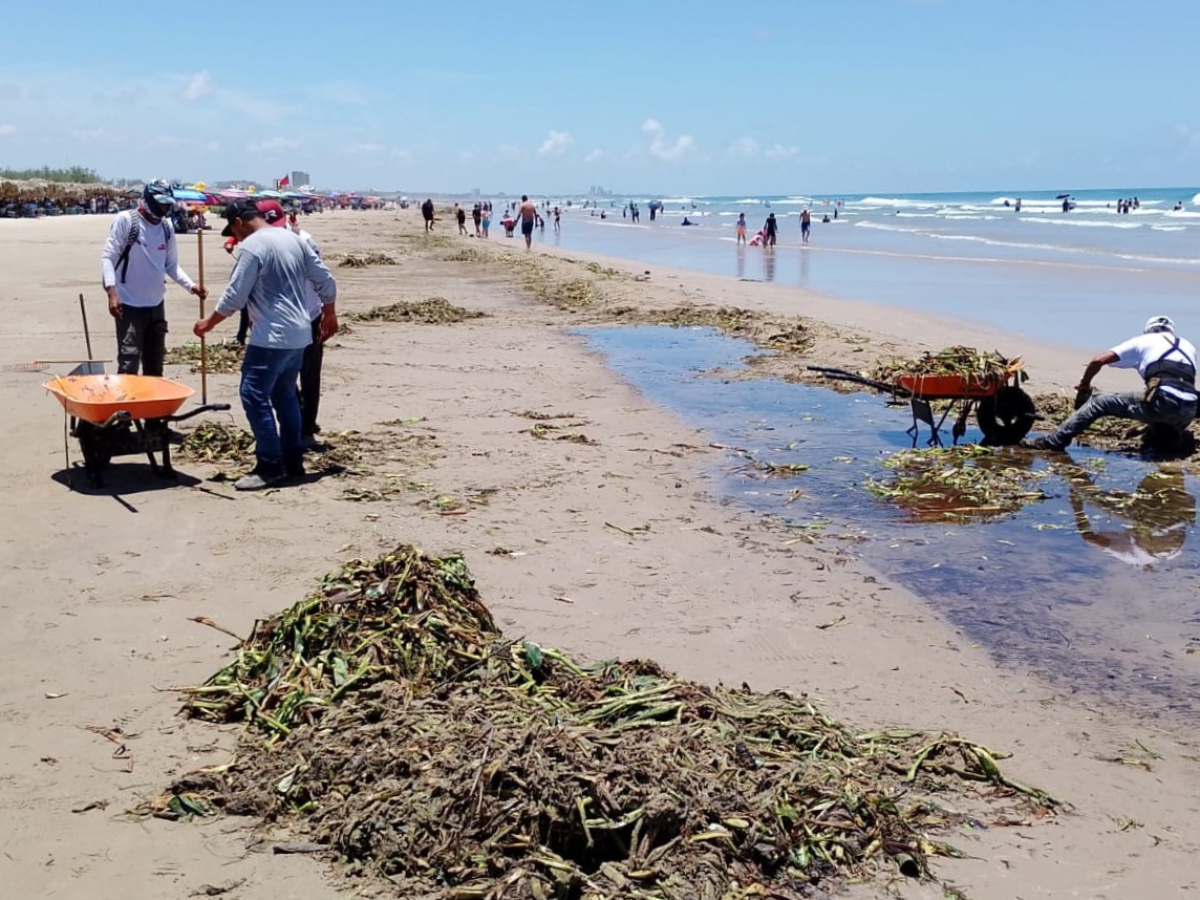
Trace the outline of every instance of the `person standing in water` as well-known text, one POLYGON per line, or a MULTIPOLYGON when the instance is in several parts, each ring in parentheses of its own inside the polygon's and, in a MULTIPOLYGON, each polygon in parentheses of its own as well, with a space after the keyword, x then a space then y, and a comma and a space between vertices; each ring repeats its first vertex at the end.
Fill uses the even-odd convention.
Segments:
POLYGON ((765 236, 763 242, 764 246, 775 246, 777 235, 777 221, 773 212, 768 215, 764 225, 764 229, 765 236))
POLYGON ((521 229, 527 250, 531 249, 532 237, 537 215, 535 204, 529 200, 528 195, 522 195, 521 202, 518 213, 520 219, 521 229))
POLYGON ((809 209, 806 207, 801 211, 800 218, 800 222, 802 238, 802 243, 808 243, 811 224, 811 217, 809 209))
POLYGON ((740 244, 746 243, 746 234, 747 226, 744 213, 739 213, 738 219, 736 225, 736 232, 737 244, 742 245, 740 244))

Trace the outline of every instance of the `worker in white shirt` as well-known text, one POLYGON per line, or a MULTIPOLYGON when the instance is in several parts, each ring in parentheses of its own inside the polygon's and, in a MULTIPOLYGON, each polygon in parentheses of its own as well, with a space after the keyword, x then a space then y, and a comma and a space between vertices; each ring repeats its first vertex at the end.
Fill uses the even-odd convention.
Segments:
POLYGON ((164 305, 165 287, 164 278, 168 277, 195 296, 204 299, 207 292, 195 284, 179 265, 177 241, 169 218, 175 205, 170 185, 162 181, 146 183, 138 208, 119 213, 113 220, 102 256, 102 283, 107 295, 109 311, 115 320, 118 349, 118 373, 137 374, 140 366, 143 375, 162 376, 167 326, 164 305))
POLYGON ((1097 394, 1089 399, 1051 435, 1028 442, 1027 446, 1037 449, 1062 451, 1097 419, 1108 416, 1141 421, 1174 439, 1175 444, 1183 443, 1187 431, 1197 412, 1198 395, 1195 383, 1197 350, 1191 342, 1176 335, 1174 322, 1168 316, 1154 316, 1147 321, 1141 334, 1097 355, 1088 363, 1077 389, 1080 399, 1090 394, 1092 379, 1106 366, 1117 368, 1136 368, 1145 383, 1144 392, 1097 394))
MULTIPOLYGON (((321 336, 322 301, 312 282, 308 281, 306 285, 306 306, 312 320, 312 343, 306 348, 299 378, 299 385, 302 419, 302 439, 306 447, 312 448, 318 445, 316 436, 321 430, 317 420, 319 410, 324 341, 321 336)), ((288 227, 320 258, 320 249, 312 235, 300 227, 295 209, 288 212, 288 227)))

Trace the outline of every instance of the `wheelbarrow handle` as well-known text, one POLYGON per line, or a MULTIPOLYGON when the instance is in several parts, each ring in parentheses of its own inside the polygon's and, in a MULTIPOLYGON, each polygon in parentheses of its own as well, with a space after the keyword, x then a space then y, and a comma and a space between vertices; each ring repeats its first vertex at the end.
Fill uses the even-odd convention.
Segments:
POLYGON ((230 411, 231 405, 227 403, 220 403, 218 404, 209 404, 203 405, 181 415, 167 417, 167 421, 172 422, 184 421, 202 413, 220 411, 230 411))
POLYGON ((830 379, 846 381, 873 388, 883 392, 906 396, 911 393, 897 384, 891 384, 868 378, 852 371, 836 368, 808 365, 807 370, 819 373, 830 379))

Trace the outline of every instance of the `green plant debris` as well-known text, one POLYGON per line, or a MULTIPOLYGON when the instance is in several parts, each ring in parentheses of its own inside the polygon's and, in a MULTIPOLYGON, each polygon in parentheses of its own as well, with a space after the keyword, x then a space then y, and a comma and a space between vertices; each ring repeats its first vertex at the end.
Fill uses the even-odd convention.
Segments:
POLYGON ((779 463, 757 459, 746 451, 738 451, 738 455, 747 461, 738 465, 733 471, 737 473, 747 474, 760 479, 794 477, 810 470, 811 466, 807 464, 794 462, 784 463, 779 463))
POLYGON ((442 257, 443 261, 450 262, 485 262, 491 260, 492 256, 488 252, 472 247, 464 247, 442 257))
POLYGON ((345 314, 345 318, 360 322, 404 322, 424 324, 448 324, 486 317, 486 313, 467 309, 452 304, 444 298, 434 296, 421 301, 400 301, 384 306, 377 306, 365 311, 352 311, 345 314))
POLYGON ((656 324, 676 326, 698 326, 711 327, 737 337, 748 339, 765 348, 798 355, 810 349, 815 339, 811 326, 799 317, 778 317, 737 307, 722 307, 683 305, 660 311, 648 310, 639 315, 656 324))
MULTIPOLYGON (((870 374, 871 379, 884 382, 894 382, 899 375, 923 375, 928 376, 953 375, 976 378, 982 381, 1005 378, 1021 365, 1021 358, 1007 358, 996 352, 983 352, 971 347, 961 346, 951 346, 935 353, 926 353, 919 357, 907 358, 893 358, 879 362, 870 374)), ((1021 368, 1022 379, 1025 373, 1021 368)))
POLYGON ((989 520, 1014 512, 1029 502, 1045 499, 1047 495, 1036 484, 1051 473, 1049 469, 1032 469, 1033 461, 1029 455, 972 445, 899 451, 883 462, 892 473, 886 480, 869 479, 866 486, 870 492, 900 507, 914 519, 925 521, 948 519, 960 521, 989 520))
POLYGON ((184 697, 187 714, 214 722, 246 721, 231 763, 182 777, 166 795, 136 811, 154 815, 185 795, 191 810, 217 810, 286 825, 363 874, 379 873, 404 897, 623 900, 692 900, 700 898, 801 900, 820 882, 883 873, 927 874, 931 856, 958 854, 943 839, 967 818, 941 807, 1019 803, 1047 811, 1057 800, 1005 778, 992 751, 951 735, 894 730, 864 734, 836 722, 811 703, 780 691, 765 693, 685 682, 648 661, 581 663, 558 651, 499 632, 461 556, 433 557, 403 544, 377 560, 355 559, 327 575, 311 596, 254 627, 229 664, 184 697))
MULTIPOLYGON (((232 339, 222 341, 206 341, 206 351, 205 356, 207 372, 211 374, 226 374, 240 372, 245 348, 232 339)), ((164 358, 165 364, 189 366, 192 372, 201 372, 201 346, 198 341, 168 348, 164 358)))
POLYGON ((254 435, 242 428, 218 422, 207 421, 185 432, 179 447, 179 455, 192 460, 213 463, 247 463, 252 459, 255 445, 254 435))
POLYGON ((343 254, 339 257, 338 266, 343 267, 349 267, 360 268, 377 265, 396 265, 396 259, 384 253, 373 251, 371 252, 355 252, 343 254))

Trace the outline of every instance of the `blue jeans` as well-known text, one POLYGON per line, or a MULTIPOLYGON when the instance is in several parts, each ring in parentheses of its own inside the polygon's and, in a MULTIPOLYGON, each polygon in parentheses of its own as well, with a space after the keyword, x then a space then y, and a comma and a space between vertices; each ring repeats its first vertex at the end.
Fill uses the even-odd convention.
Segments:
POLYGON ((268 468, 281 468, 285 462, 298 461, 302 456, 300 407, 297 395, 297 381, 305 349, 275 349, 251 345, 246 347, 241 373, 240 395, 244 411, 255 437, 258 465, 268 468))
POLYGON ((1159 424, 1167 426, 1181 433, 1187 429, 1197 413, 1196 403, 1163 403, 1156 407, 1146 403, 1141 393, 1119 393, 1097 394, 1070 417, 1046 439, 1047 444, 1055 449, 1065 449, 1080 434, 1099 418, 1109 416, 1134 420, 1149 424, 1159 424))

